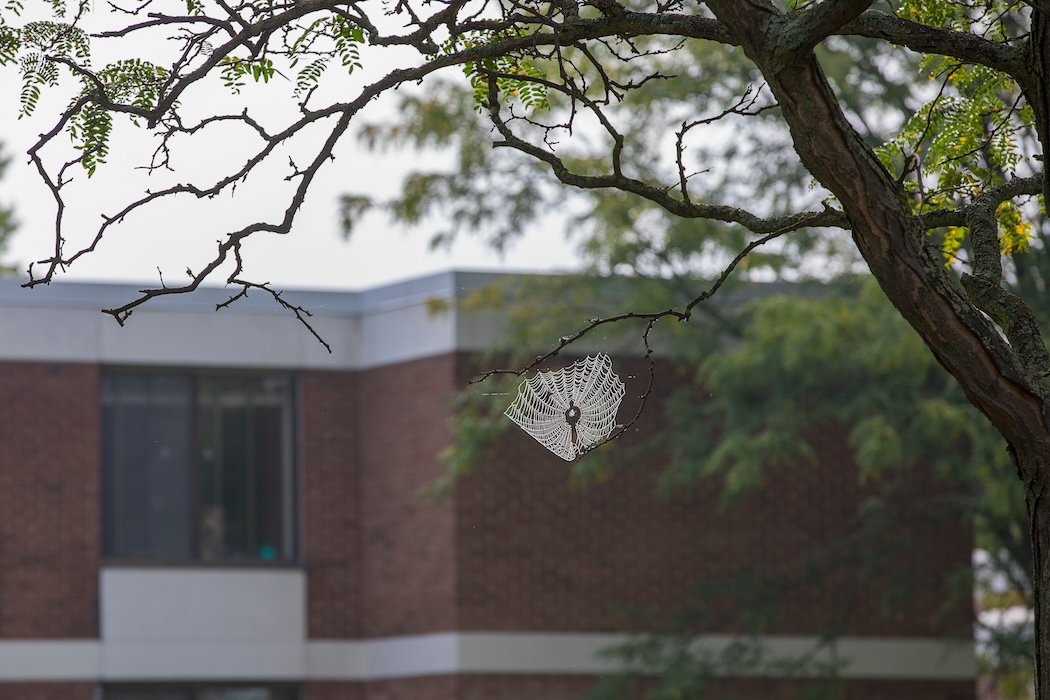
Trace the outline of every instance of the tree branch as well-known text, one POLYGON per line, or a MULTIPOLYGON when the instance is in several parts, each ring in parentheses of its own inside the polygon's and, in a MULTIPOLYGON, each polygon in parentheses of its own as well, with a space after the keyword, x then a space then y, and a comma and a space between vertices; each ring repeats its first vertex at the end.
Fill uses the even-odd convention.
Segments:
MULTIPOLYGON (((969 226, 972 207, 986 208, 991 205, 993 212, 1003 202, 1021 196, 1033 196, 1041 194, 1045 175, 1040 173, 1026 178, 1013 178, 1004 184, 988 189, 971 204, 952 210, 946 209, 924 212, 918 216, 924 231, 951 226, 969 226)), ((999 278, 1001 281, 1001 265, 999 278)), ((997 243, 995 247, 998 252, 997 243)))
POLYGON ((1041 184, 1041 178, 1013 179, 990 190, 976 199, 965 211, 973 249, 972 274, 963 274, 961 281, 972 303, 991 317, 1000 328, 1023 364, 1033 376, 1033 384, 1045 383, 1050 377, 1050 356, 1042 340, 1040 328, 1030 308, 1020 297, 1002 287, 1002 264, 996 212, 1000 203, 1020 194, 1029 192, 1032 184, 1041 184))
POLYGON ((788 26, 781 30, 778 45, 775 51, 774 63, 783 68, 794 62, 799 55, 809 52, 818 44, 829 36, 839 33, 840 28, 855 18, 874 4, 875 0, 824 0, 818 4, 802 11, 790 19, 788 26))
POLYGON ((494 147, 511 147, 548 164, 557 178, 564 184, 583 189, 617 189, 638 195, 656 204, 671 213, 684 218, 699 218, 739 224, 757 235, 777 231, 784 232, 805 227, 829 227, 850 229, 849 221, 842 212, 828 207, 818 212, 805 212, 780 216, 761 217, 741 208, 728 206, 693 202, 671 196, 669 188, 655 186, 623 174, 613 165, 614 172, 606 175, 586 175, 574 172, 554 153, 518 137, 510 128, 501 113, 496 77, 492 75, 489 82, 488 108, 490 118, 503 139, 494 143, 494 147))
POLYGON ((950 56, 968 63, 979 64, 1016 76, 1018 72, 1025 70, 1023 63, 1023 44, 1017 45, 992 41, 970 33, 927 25, 900 18, 895 15, 869 9, 852 21, 842 26, 836 34, 844 36, 860 36, 886 40, 920 53, 950 56))
POLYGON ((628 312, 606 317, 593 319, 585 326, 573 334, 561 337, 556 347, 546 353, 538 356, 526 366, 516 369, 497 369, 489 370, 471 380, 470 384, 482 382, 492 376, 509 374, 519 376, 531 371, 559 354, 562 350, 578 341, 597 328, 630 320, 643 320, 647 322, 647 329, 644 335, 648 355, 652 352, 648 343, 648 334, 654 322, 662 318, 669 317, 681 322, 688 322, 691 318, 695 307, 714 296, 729 278, 742 261, 754 250, 776 238, 791 232, 796 229, 785 229, 771 232, 752 241, 740 250, 709 287, 694 297, 680 309, 674 307, 654 312, 628 312))

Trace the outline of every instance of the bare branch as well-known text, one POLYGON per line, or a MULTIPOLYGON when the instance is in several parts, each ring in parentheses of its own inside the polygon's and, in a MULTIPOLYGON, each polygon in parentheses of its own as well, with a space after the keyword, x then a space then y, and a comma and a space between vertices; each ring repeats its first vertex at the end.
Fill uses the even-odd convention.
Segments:
POLYGON ((776 107, 775 103, 763 105, 751 111, 755 106, 762 92, 761 88, 756 92, 750 84, 736 103, 714 116, 683 123, 680 129, 676 134, 676 161, 679 177, 679 187, 683 201, 687 203, 691 202, 688 190, 688 179, 692 176, 687 174, 683 160, 685 148, 683 141, 685 136, 688 131, 698 126, 710 124, 720 120, 732 114, 746 116, 755 116, 765 111, 776 107))
POLYGON ((842 212, 827 207, 822 211, 767 217, 761 217, 743 209, 724 205, 697 203, 673 197, 668 188, 654 186, 618 172, 615 150, 612 165, 614 172, 606 175, 585 175, 571 171, 560 158, 550 151, 541 148, 515 135, 501 115, 498 92, 495 80, 491 80, 489 90, 489 116, 503 139, 495 143, 494 147, 512 147, 548 164, 555 175, 562 183, 583 189, 610 188, 636 194, 683 218, 700 218, 740 224, 754 233, 784 232, 804 227, 829 227, 850 229, 849 221, 842 212))
MULTIPOLYGON (((301 173, 301 178, 281 220, 273 224, 257 222, 229 234, 225 240, 219 243, 217 254, 202 270, 194 275, 189 283, 178 287, 163 287, 140 290, 141 296, 119 307, 104 311, 123 324, 133 310, 155 297, 192 292, 233 254, 237 265, 227 280, 228 284, 245 284, 239 279, 242 269, 240 250, 243 240, 252 234, 261 231, 280 233, 289 232, 296 213, 300 207, 313 180, 322 164, 329 159, 336 143, 349 124, 351 114, 343 113, 330 133, 324 144, 312 161, 301 173)), ((180 186, 178 192, 191 191, 186 186, 180 186)), ((298 318, 314 333, 313 329, 297 314, 298 318)), ((30 287, 32 281, 25 284, 30 287)), ((93 245, 100 239, 100 234, 93 245)))
POLYGON ((653 350, 650 345, 649 336, 655 325, 657 318, 649 320, 641 336, 645 350, 644 357, 648 364, 647 385, 638 397, 639 403, 633 416, 624 423, 617 425, 607 437, 581 451, 574 461, 578 461, 586 454, 604 445, 625 435, 630 429, 643 415, 648 399, 652 394, 652 390, 655 382, 655 374, 656 368, 653 350))
POLYGON ((695 307, 714 296, 744 259, 754 250, 774 239, 798 229, 787 228, 771 232, 750 242, 736 255, 707 289, 694 297, 681 308, 673 308, 652 312, 630 312, 594 319, 575 333, 560 338, 555 348, 535 358, 526 366, 516 369, 492 369, 470 380, 470 384, 480 383, 495 375, 511 375, 520 376, 535 369, 550 359, 559 355, 561 351, 580 340, 598 328, 631 320, 643 320, 647 323, 643 338, 648 355, 652 352, 648 342, 648 335, 654 323, 661 318, 669 317, 681 322, 688 322, 691 318, 695 307))
POLYGON ((293 313, 296 318, 314 337, 317 341, 321 343, 331 355, 332 348, 313 327, 308 320, 313 314, 307 309, 299 305, 293 305, 283 298, 283 293, 272 288, 269 283, 256 283, 238 278, 231 278, 230 283, 241 286, 241 290, 225 301, 216 305, 216 310, 227 308, 240 298, 247 297, 250 289, 258 289, 267 293, 283 308, 293 313))

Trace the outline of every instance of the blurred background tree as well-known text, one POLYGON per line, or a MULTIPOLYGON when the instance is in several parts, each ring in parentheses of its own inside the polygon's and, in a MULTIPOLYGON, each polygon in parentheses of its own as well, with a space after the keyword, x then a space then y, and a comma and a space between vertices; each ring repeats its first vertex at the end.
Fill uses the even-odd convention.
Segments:
MULTIPOLYGON (((17 227, 17 222, 15 218, 13 208, 4 202, 0 202, 0 275, 9 275, 15 273, 15 267, 4 260, 4 256, 11 237, 17 227)), ((0 182, 2 180, 9 161, 0 145, 0 182)))
MULTIPOLYGON (((861 509, 858 532, 842 533, 842 551, 850 551, 859 572, 881 571, 878 561, 903 543, 891 526, 904 514, 933 526, 947 522, 973 527, 976 550, 973 570, 960 571, 952 585, 957 595, 975 595, 982 612, 977 629, 982 674, 994 678, 1003 697, 1028 697, 1032 674, 1031 588, 1032 560, 1023 494, 1001 440, 870 279, 846 232, 813 230, 751 253, 715 303, 697 305, 701 323, 662 322, 649 340, 662 362, 658 371, 676 373, 675 390, 666 398, 663 426, 632 447, 600 450, 573 465, 571 478, 581 483, 610 477, 646 450, 661 448, 671 455, 661 486, 671 499, 697 488, 721 488, 727 507, 762 486, 765 469, 788 462, 802 469, 814 456, 814 427, 833 424, 847 435, 860 478, 877 492, 861 509), (902 498, 903 483, 919 469, 950 485, 949 493, 918 500, 902 498)), ((366 124, 359 135, 371 149, 413 148, 445 152, 452 167, 411 173, 398 196, 382 203, 349 194, 344 200, 347 226, 370 206, 380 205, 396 222, 432 228, 432 243, 439 246, 466 232, 480 235, 499 250, 511 246, 526 222, 560 220, 588 262, 585 275, 515 280, 481 291, 468 304, 500 313, 504 338, 491 359, 522 367, 554 339, 601 316, 682 306, 748 242, 745 231, 713 221, 680 218, 645 200, 608 190, 569 191, 558 186, 546 166, 515 151, 493 157, 491 125, 473 110, 466 89, 446 82, 439 89, 399 96, 399 121, 366 124)), ((723 139, 687 147, 703 190, 767 216, 821 205, 769 103, 738 51, 699 45, 693 62, 654 51, 648 70, 686 80, 655 79, 627 95, 623 154, 628 167, 646 181, 674 181, 676 163, 651 161, 650 135, 668 133, 652 124, 678 124, 678 153, 685 153, 691 114, 723 118, 723 139)), ((932 74, 928 85, 913 79, 930 65, 871 41, 835 38, 817 52, 855 127, 889 160, 934 147, 926 133, 907 146, 886 143, 917 115, 934 113, 937 99, 968 90, 932 74)), ((611 679, 596 691, 598 697, 633 696, 643 671, 660 675, 651 697, 689 697, 714 674, 720 661, 691 653, 688 640, 707 614, 702 601, 718 585, 768 601, 787 583, 757 577, 752 581, 705 582, 679 622, 682 634, 649 638, 617 650, 640 674, 611 679)), ((450 482, 480 465, 486 452, 510 426, 489 379, 483 392, 472 387, 462 393, 456 443, 448 453, 450 482)), ((1032 302, 1046 294, 1050 275, 1050 222, 1037 216, 1028 246, 1006 252, 1011 289, 1032 302)), ((956 271, 966 266, 966 243, 949 229, 930 236, 956 271)), ((642 350, 637 334, 620 327, 606 343, 637 354, 642 350)), ((992 152, 975 153, 975 166, 1004 178, 992 152)), ((580 171, 603 154, 601 144, 593 152, 573 151, 572 166, 580 171)), ((888 598, 925 583, 903 579, 888 588, 888 598)), ((1050 327, 1050 310, 1035 302, 1044 328, 1050 327)))

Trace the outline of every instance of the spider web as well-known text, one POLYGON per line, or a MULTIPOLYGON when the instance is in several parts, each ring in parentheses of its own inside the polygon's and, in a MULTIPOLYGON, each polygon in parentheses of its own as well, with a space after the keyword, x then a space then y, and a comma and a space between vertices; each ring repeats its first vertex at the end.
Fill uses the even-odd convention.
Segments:
POLYGON ((504 413, 512 420, 550 451, 567 461, 573 461, 585 452, 608 437, 616 426, 616 415, 625 391, 624 384, 613 371, 611 359, 603 353, 576 361, 567 367, 554 371, 541 371, 521 383, 517 398, 504 413))

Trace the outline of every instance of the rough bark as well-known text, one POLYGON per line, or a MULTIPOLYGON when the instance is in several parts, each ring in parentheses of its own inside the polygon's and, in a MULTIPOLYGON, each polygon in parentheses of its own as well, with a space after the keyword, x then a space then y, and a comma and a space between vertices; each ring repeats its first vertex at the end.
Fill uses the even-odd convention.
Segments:
MULTIPOLYGON (((1050 143, 1050 8, 1045 3, 1032 10, 1032 29, 1028 46, 1026 60, 1027 72, 1018 76, 1019 82, 1026 99, 1033 109, 1037 134, 1043 147, 1044 171, 1047 154, 1046 146, 1050 143)), ((1050 178, 1044 178, 1043 190, 1046 206, 1050 208, 1050 178)))
POLYGON ((1033 592, 1035 612, 1035 677, 1036 699, 1044 700, 1050 696, 1050 660, 1045 658, 1050 649, 1050 568, 1050 498, 1045 497, 1046 474, 1050 467, 1050 459, 1045 459, 1040 463, 1028 465, 1021 464, 1019 468, 1034 469, 1041 477, 1026 486, 1026 497, 1032 541, 1033 559, 1033 592))
MULTIPOLYGON (((1033 593, 1035 612, 1035 675, 1036 697, 1040 700, 1050 698, 1050 635, 1050 495, 1045 491, 1050 475, 1050 451, 1043 450, 1041 462, 1027 463, 1025 458, 1018 457, 1019 475, 1024 482, 1033 553, 1033 593)), ((1043 147, 1044 171, 1043 190, 1044 204, 1050 208, 1050 178, 1045 176, 1046 145, 1050 143, 1050 7, 1043 5, 1032 8, 1032 30, 1026 58, 1028 73, 1019 76, 1019 82, 1026 99, 1032 107, 1035 117, 1036 132, 1043 147)), ((1050 403, 1044 396, 1043 409, 1045 423, 1050 425, 1050 403)))

